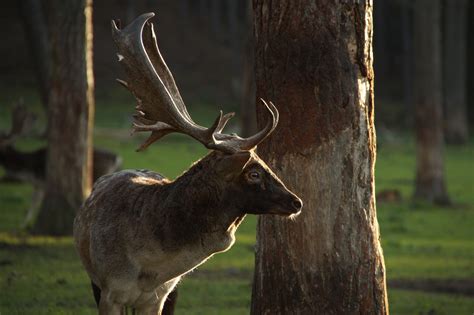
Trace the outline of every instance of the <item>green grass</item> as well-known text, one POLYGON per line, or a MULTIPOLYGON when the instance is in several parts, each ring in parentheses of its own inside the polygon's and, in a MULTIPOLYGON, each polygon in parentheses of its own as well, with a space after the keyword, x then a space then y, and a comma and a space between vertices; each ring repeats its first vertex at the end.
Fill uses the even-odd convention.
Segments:
POLYGON ((403 290, 391 290, 389 287, 389 301, 391 314, 398 315, 468 315, 472 315, 474 308, 474 300, 473 298, 449 294, 431 294, 419 291, 403 290))
POLYGON ((402 192, 403 200, 400 204, 378 204, 378 217, 381 229, 383 247, 386 258, 386 265, 389 278, 399 279, 434 278, 474 278, 474 231, 473 227, 474 217, 474 172, 472 165, 474 154, 474 147, 472 143, 466 147, 449 147, 446 153, 446 170, 449 193, 455 205, 450 208, 442 208, 421 204, 413 204, 410 199, 413 187, 413 171, 415 167, 414 154, 415 147, 411 141, 407 140, 403 144, 388 146, 382 145, 378 157, 376 173, 376 180, 377 190, 395 188, 402 192))
MULTIPOLYGON (((401 142, 383 143, 379 148, 376 178, 377 190, 398 189, 402 194, 403 200, 399 203, 389 204, 379 203, 377 206, 388 279, 474 279, 474 198, 473 171, 474 143, 464 148, 448 148, 446 155, 449 193, 457 206, 450 208, 439 208, 411 202, 414 162, 414 144, 409 138, 403 136, 401 142)), ((96 314, 95 308, 87 277, 73 248, 71 238, 30 237, 19 228, 25 215, 32 189, 27 184, 8 184, 0 183, 0 314, 96 314)), ((179 284, 178 314, 249 314, 252 275, 253 271, 256 217, 248 216, 238 232, 236 245, 228 252, 216 255, 179 284)), ((206 151, 202 146, 181 136, 168 137, 145 152, 136 153, 135 149, 143 138, 128 134, 130 108, 124 105, 129 99, 126 94, 120 92, 101 95, 98 102, 96 120, 98 126, 95 138, 96 145, 118 152, 124 159, 124 168, 148 168, 159 171, 171 178, 177 176, 195 160, 204 155, 206 151)), ((389 288, 389 301, 392 314, 474 314, 474 301, 473 297, 389 288)), ((191 110, 198 121, 208 124, 214 117, 217 108, 199 106, 191 110)), ((8 120, 9 106, 0 107, 0 129, 5 127, 8 120)), ((39 141, 21 141, 20 146, 26 149, 41 145, 39 141)))

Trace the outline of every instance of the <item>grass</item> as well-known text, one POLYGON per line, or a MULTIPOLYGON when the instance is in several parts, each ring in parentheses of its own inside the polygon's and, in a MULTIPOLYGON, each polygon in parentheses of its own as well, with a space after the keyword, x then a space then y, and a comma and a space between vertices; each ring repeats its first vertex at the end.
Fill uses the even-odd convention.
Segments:
MULTIPOLYGON (((414 162, 414 144, 409 138, 403 137, 402 141, 382 143, 379 147, 376 175, 377 190, 396 189, 402 193, 402 201, 398 203, 379 203, 377 206, 388 279, 474 279, 474 231, 472 227, 474 220, 474 170, 471 165, 474 157, 474 143, 462 148, 449 148, 446 153, 449 192, 456 204, 454 208, 439 208, 411 202, 414 162)), ((74 250, 71 238, 32 237, 18 229, 25 215, 32 189, 27 184, 10 184, 0 183, 0 314, 97 314, 87 277, 74 250)), ((229 251, 215 256, 183 280, 179 287, 179 294, 177 314, 249 314, 252 275, 253 271, 256 217, 248 216, 238 232, 236 245, 229 251)), ((134 152, 141 139, 128 136, 129 116, 131 110, 122 104, 129 99, 120 92, 105 94, 98 101, 96 119, 98 127, 95 138, 96 145, 118 152, 124 158, 124 168, 148 168, 161 171, 168 177, 175 177, 206 152, 202 146, 181 136, 169 137, 142 153, 134 152)), ((392 314, 474 314, 474 298, 466 296, 389 288, 389 301, 392 314)), ((203 105, 191 111, 201 123, 209 123, 214 117, 214 109, 203 105)), ((8 120, 9 106, 0 107, 0 123, 5 127, 8 120)), ((19 146, 28 149, 42 144, 34 141, 23 141, 19 146)))

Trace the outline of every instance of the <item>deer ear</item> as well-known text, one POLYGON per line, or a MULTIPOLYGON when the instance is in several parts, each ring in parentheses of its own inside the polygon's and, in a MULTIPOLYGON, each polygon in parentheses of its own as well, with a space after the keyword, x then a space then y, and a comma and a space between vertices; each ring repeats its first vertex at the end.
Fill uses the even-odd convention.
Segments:
POLYGON ((251 154, 248 150, 243 152, 240 152, 224 156, 217 166, 217 172, 227 180, 230 180, 241 174, 242 171, 250 160, 251 158, 251 154))

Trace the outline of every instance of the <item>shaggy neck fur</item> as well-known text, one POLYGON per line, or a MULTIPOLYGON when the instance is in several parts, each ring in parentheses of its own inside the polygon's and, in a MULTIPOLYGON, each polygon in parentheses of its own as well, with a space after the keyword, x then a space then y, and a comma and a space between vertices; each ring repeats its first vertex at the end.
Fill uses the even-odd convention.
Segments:
POLYGON ((235 196, 226 189, 225 182, 217 176, 214 165, 217 153, 211 152, 208 156, 197 162, 187 171, 175 180, 162 186, 155 194, 157 201, 149 204, 159 205, 162 211, 151 210, 148 215, 153 233, 160 242, 165 250, 176 250, 188 245, 193 246, 200 244, 205 247, 212 244, 206 244, 206 240, 213 242, 216 236, 232 237, 236 229, 243 219, 244 214, 235 201, 235 196))

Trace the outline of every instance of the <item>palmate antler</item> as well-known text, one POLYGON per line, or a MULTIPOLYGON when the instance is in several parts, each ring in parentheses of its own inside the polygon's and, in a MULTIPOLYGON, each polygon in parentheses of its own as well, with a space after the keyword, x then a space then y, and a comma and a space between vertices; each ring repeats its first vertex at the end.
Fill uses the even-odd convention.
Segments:
POLYGON ((157 43, 152 23, 147 21, 154 16, 154 13, 146 13, 135 19, 132 23, 122 30, 112 20, 112 32, 113 38, 118 48, 118 55, 119 61, 124 67, 128 78, 128 82, 117 80, 133 93, 137 100, 137 112, 134 116, 135 120, 133 125, 134 131, 143 132, 148 131, 152 132, 148 139, 142 144, 138 150, 142 150, 169 133, 174 132, 186 134, 194 138, 210 149, 218 150, 228 153, 250 150, 256 146, 272 132, 277 125, 279 116, 277 109, 270 101, 269 105, 262 99, 262 103, 266 108, 268 113, 266 126, 252 137, 242 138, 234 134, 225 134, 221 132, 234 113, 230 113, 223 115, 222 110, 210 128, 202 127, 193 121, 188 112, 177 88, 173 77, 161 55, 157 43))

